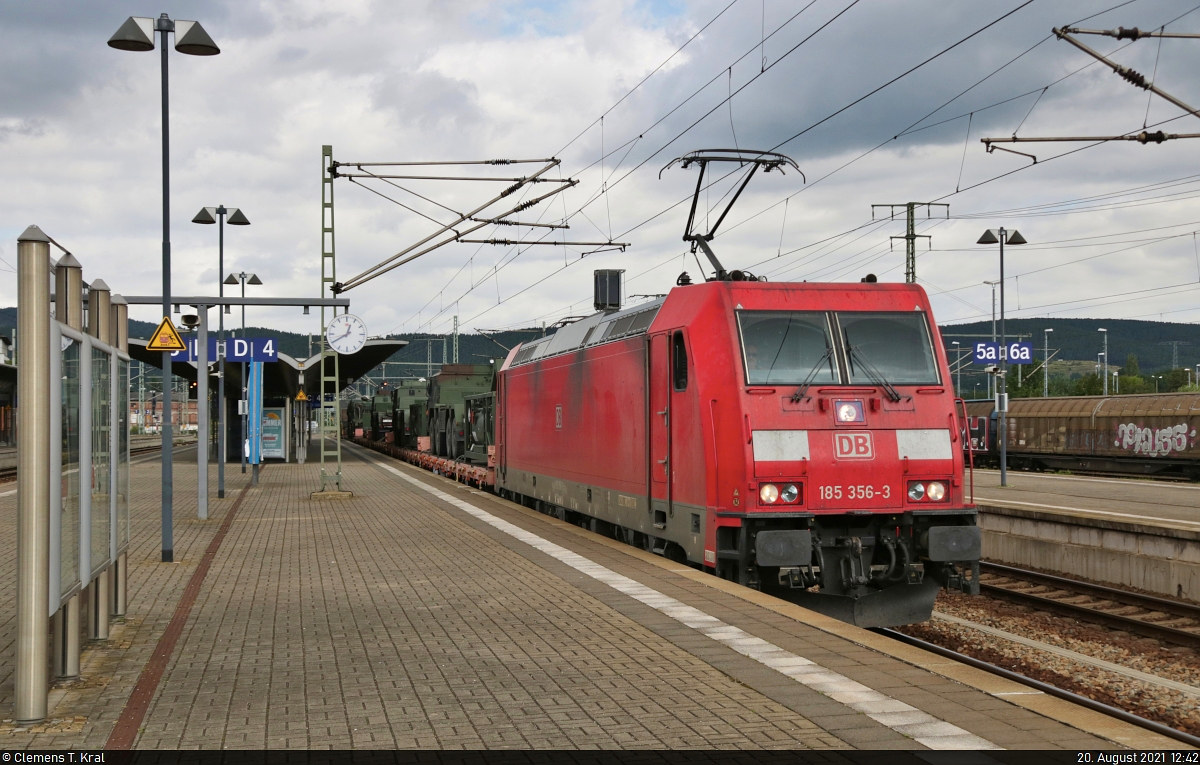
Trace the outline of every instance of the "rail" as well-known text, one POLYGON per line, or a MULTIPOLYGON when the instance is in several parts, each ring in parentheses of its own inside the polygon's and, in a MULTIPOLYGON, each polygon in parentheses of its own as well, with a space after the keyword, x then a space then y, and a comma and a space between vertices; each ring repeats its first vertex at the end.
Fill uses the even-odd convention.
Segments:
POLYGON ((989 663, 887 628, 874 628, 874 632, 907 644, 954 660, 1039 690, 1045 693, 1171 738, 1200 749, 1200 737, 1173 728, 1052 685, 1036 680, 989 663))
POLYGON ((1200 648, 1200 607, 1180 601, 1161 598, 993 563, 981 563, 981 573, 992 575, 1000 580, 981 580, 980 593, 1023 605, 1161 640, 1172 644, 1200 648), (1130 607, 1138 610, 1129 614, 1130 607), (1027 589, 1032 584, 1034 591, 1027 589))
MULTIPOLYGON (((140 445, 136 446, 131 443, 130 454, 131 457, 161 450, 161 443, 156 437, 151 445, 140 445)), ((0 468, 0 484, 11 482, 17 479, 17 470, 16 466, 0 468)), ((184 446, 183 447, 195 445, 195 439, 178 439, 174 442, 176 447, 184 446)))

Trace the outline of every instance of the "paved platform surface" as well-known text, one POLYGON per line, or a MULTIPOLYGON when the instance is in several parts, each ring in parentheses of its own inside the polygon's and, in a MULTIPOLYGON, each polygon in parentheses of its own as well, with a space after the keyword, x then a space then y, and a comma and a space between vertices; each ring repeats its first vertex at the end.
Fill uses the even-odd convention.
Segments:
MULTIPOLYGON (((159 564, 158 465, 149 459, 135 464, 129 615, 108 640, 88 645, 81 679, 59 684, 52 698, 52 720, 26 729, 0 722, 0 748, 101 748, 125 729, 136 748, 869 748, 1178 748, 1176 742, 674 564, 356 447, 346 447, 345 477, 354 499, 312 501, 319 466, 270 464, 262 470, 260 487, 248 488, 236 465, 227 470, 228 498, 211 501, 209 521, 195 521, 195 471, 176 470, 176 564, 159 564), (169 653, 159 652, 163 671, 142 717, 132 715, 131 692, 172 626, 179 638, 169 653)), ((1 554, 0 711, 12 709, 14 541, 1 554)), ((15 496, 0 497, 0 522, 15 528, 15 496)))
POLYGON ((999 486, 1000 474, 995 470, 975 470, 975 497, 978 504, 996 504, 1068 515, 1078 515, 1141 524, 1171 526, 1183 529, 1200 530, 1200 484, 1133 479, 1075 476, 1009 471, 1007 476, 1009 487, 999 486))

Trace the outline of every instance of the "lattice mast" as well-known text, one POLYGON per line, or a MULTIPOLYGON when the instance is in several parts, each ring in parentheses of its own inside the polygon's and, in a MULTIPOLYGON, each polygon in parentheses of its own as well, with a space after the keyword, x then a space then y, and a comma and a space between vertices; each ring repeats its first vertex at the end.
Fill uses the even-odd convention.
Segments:
POLYGON ((927 219, 931 214, 931 208, 935 206, 945 208, 947 219, 949 215, 949 205, 944 203, 924 202, 909 202, 893 204, 872 204, 872 214, 874 220, 875 208, 880 207, 887 207, 890 211, 890 217, 894 219, 896 207, 906 209, 906 234, 902 236, 892 236, 889 240, 904 239, 906 244, 905 277, 905 283, 915 283, 917 279, 916 274, 916 239, 921 238, 932 239, 927 235, 917 234, 915 230, 915 209, 920 206, 926 207, 927 219))
MULTIPOLYGON (((321 387, 320 406, 320 427, 321 491, 325 491, 330 484, 334 484, 337 491, 342 491, 342 461, 341 456, 339 362, 338 354, 329 346, 326 334, 329 322, 336 314, 336 307, 321 306, 320 360, 321 387)), ((336 284, 335 232, 334 223, 334 170, 331 145, 323 145, 322 149, 321 248, 322 271, 319 295, 325 298, 325 292, 336 284)))

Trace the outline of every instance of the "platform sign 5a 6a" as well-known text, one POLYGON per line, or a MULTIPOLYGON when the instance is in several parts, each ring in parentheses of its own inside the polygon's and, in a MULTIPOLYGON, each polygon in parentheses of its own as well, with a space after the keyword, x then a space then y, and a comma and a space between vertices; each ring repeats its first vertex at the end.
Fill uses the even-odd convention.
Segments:
POLYGON ((994 364, 1006 359, 1008 363, 1017 364, 1025 364, 1032 363, 1033 357, 1033 346, 1031 342, 1017 341, 1008 343, 1005 347, 999 343, 990 341, 981 341, 974 344, 973 360, 977 363, 984 364, 994 364))
MULTIPOLYGON (((278 359, 277 342, 274 338, 230 338, 225 341, 226 362, 274 362, 278 359)), ((198 338, 192 337, 187 339, 187 351, 177 351, 171 356, 174 362, 194 362, 198 360, 198 338)), ((208 339, 208 358, 210 362, 217 362, 218 341, 216 337, 210 335, 208 339)))

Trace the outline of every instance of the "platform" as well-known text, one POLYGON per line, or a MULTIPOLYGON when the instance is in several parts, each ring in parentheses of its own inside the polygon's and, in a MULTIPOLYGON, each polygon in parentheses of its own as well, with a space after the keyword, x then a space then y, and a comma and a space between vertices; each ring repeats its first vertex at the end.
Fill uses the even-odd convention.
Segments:
MULTIPOLYGON (((176 564, 160 564, 156 460, 135 462, 129 615, 105 640, 87 646, 81 680, 58 684, 51 699, 52 720, 26 730, 0 723, 1 748, 225 748, 938 749, 964 748, 1179 749, 1178 742, 642 552, 358 447, 345 446, 344 477, 355 498, 337 503, 309 501, 319 465, 268 464, 253 488, 235 464, 227 467, 228 498, 211 500, 209 521, 195 521, 195 471, 175 471, 176 564)), ((1 559, 0 712, 12 709, 15 547, 11 538, 1 559)), ((14 528, 15 497, 0 495, 0 522, 14 528)))
POLYGON ((976 469, 974 486, 976 502, 982 505, 994 504, 1043 512, 1158 526, 1200 532, 1200 484, 1139 479, 1113 478, 1007 471, 1008 487, 999 487, 999 471, 976 469))
POLYGON ((999 487, 999 471, 975 471, 975 495, 983 537, 983 557, 994 562, 1046 571, 1123 587, 1132 587, 1159 595, 1200 601, 1200 485, 1149 480, 1075 476, 1008 471, 1008 487, 999 487))

